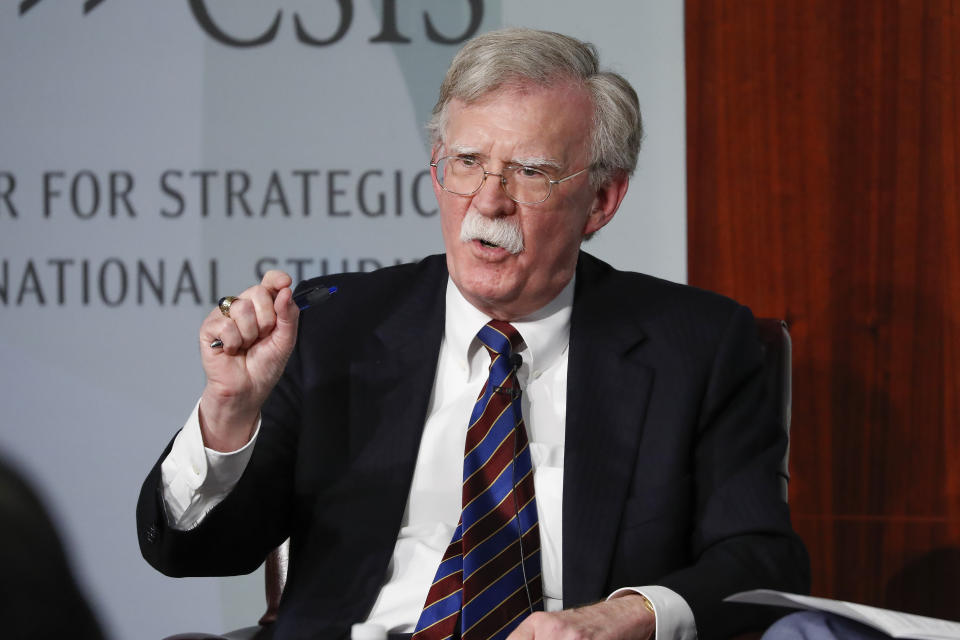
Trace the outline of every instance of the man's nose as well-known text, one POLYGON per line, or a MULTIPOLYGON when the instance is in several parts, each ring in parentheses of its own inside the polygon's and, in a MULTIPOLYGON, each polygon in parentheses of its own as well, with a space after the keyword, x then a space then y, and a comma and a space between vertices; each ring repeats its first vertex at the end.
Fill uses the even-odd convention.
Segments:
POLYGON ((494 216, 507 215, 513 212, 516 204, 506 193, 502 184, 503 179, 501 174, 493 172, 485 171, 484 181, 480 189, 473 197, 473 205, 482 215, 494 216))

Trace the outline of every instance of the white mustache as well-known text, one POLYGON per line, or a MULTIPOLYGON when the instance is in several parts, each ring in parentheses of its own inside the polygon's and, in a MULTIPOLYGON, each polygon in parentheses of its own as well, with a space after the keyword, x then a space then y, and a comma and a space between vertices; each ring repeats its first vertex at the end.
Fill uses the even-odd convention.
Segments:
POLYGON ((461 224, 460 240, 466 243, 475 240, 480 240, 498 246, 515 255, 523 251, 524 245, 522 232, 514 216, 508 218, 483 216, 471 208, 465 216, 461 224))

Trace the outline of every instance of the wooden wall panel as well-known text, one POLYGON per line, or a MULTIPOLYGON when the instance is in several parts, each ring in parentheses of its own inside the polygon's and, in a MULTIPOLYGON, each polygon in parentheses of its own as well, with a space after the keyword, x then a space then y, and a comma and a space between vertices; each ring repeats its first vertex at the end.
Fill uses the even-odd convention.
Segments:
POLYGON ((686 0, 689 281, 695 285, 719 291, 750 305, 757 315, 786 317, 794 339, 794 385, 791 501, 795 525, 811 551, 815 593, 960 620, 960 337, 960 0, 686 0))

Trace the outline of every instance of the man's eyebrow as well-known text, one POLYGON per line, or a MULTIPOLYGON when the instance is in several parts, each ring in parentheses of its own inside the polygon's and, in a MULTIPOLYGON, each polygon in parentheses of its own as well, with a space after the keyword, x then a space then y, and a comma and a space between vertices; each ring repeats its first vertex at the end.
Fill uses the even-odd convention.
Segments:
MULTIPOLYGON (((520 157, 509 159, 509 164, 519 165, 542 169, 551 169, 558 172, 563 170, 565 166, 564 163, 554 159, 541 156, 532 156, 530 157, 520 157)), ((451 155, 470 155, 474 156, 485 157, 483 152, 480 148, 456 144, 452 144, 447 147, 447 153, 451 155)))
POLYGON ((452 155, 481 155, 481 150, 478 148, 462 145, 455 144, 447 146, 447 152, 452 155))
POLYGON ((564 167, 563 163, 553 159, 544 157, 527 157, 525 158, 515 158, 511 160, 512 164, 527 166, 537 168, 549 168, 560 172, 564 167))

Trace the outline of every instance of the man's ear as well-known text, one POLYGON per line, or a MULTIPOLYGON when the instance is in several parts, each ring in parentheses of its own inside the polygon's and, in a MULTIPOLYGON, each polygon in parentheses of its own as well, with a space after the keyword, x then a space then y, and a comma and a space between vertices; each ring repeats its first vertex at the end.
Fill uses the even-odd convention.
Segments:
POLYGON ((608 223, 614 216, 627 192, 630 179, 626 171, 615 171, 609 180, 597 189, 590 214, 587 219, 583 232, 585 236, 593 234, 608 223))

